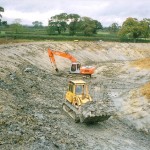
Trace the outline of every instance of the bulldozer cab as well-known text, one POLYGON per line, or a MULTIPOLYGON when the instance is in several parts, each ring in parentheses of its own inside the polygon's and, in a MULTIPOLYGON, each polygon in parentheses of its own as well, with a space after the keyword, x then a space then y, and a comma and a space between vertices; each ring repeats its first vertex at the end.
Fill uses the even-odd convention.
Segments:
POLYGON ((85 82, 82 80, 71 80, 69 83, 69 89, 71 89, 72 93, 76 95, 81 95, 86 94, 88 89, 87 90, 87 86, 86 82, 85 82))
POLYGON ((91 99, 88 93, 88 87, 86 83, 87 82, 85 82, 82 80, 72 80, 70 81, 69 82, 69 86, 68 90, 66 94, 66 100, 67 100, 71 103, 78 105, 83 105, 81 104, 88 102, 86 101, 91 101, 91 99))
POLYGON ((81 65, 80 63, 72 63, 70 70, 70 73, 80 73, 80 69, 81 65))

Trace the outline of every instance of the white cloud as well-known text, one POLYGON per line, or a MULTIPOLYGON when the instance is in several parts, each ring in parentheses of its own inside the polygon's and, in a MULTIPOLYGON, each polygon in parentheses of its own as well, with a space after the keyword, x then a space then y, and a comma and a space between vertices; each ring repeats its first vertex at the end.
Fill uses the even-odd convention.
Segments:
POLYGON ((10 20, 10 23, 13 23, 14 20, 19 18, 20 20, 21 18, 22 23, 25 24, 32 25, 32 22, 36 21, 40 21, 44 24, 42 25, 48 25, 48 21, 52 15, 53 16, 57 14, 58 13, 62 13, 59 10, 49 11, 42 13, 38 12, 40 11, 32 12, 23 12, 12 10, 10 11, 5 12, 4 16, 3 14, 4 19, 9 20, 10 20))

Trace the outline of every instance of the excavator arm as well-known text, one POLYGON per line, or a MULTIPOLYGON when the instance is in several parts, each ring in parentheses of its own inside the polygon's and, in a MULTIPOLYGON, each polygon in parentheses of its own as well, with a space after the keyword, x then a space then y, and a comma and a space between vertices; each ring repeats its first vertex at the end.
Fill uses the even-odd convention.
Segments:
POLYGON ((48 49, 48 53, 51 63, 55 65, 54 66, 57 73, 59 71, 57 67, 54 55, 60 56, 68 59, 73 63, 77 62, 76 58, 69 54, 65 52, 55 51, 54 51, 49 48, 48 49))

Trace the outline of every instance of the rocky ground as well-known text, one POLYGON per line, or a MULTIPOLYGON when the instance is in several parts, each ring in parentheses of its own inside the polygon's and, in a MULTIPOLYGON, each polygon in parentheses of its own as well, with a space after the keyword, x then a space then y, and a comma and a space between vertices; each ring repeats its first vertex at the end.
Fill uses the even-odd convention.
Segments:
MULTIPOLYGON (((149 89, 150 75, 150 44, 146 44, 99 42, 57 42, 47 41, 45 42, 19 43, 17 44, 1 44, 0 47, 0 108, 0 149, 5 150, 25 150, 53 150, 57 149, 64 150, 134 150, 150 150, 150 104, 149 89), (90 84, 90 92, 94 100, 98 101, 101 99, 109 99, 114 103, 116 111, 109 120, 93 125, 89 125, 78 123, 77 125, 62 109, 62 105, 67 87, 67 83, 69 79, 64 76, 57 75, 54 71, 48 57, 47 49, 49 47, 54 50, 66 51, 72 54, 80 61, 82 65, 93 65, 97 68, 92 79, 84 79, 90 84)), ((70 66, 70 61, 57 56, 56 59, 58 67, 62 73, 62 74, 66 72, 70 66)))

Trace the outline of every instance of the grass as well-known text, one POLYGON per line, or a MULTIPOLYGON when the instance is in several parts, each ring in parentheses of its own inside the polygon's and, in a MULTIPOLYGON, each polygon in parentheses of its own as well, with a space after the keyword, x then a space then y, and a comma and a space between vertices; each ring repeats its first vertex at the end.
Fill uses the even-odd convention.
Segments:
POLYGON ((16 39, 21 39, 36 40, 49 40, 64 41, 71 41, 75 40, 86 41, 97 41, 101 40, 106 41, 119 41, 119 38, 115 37, 103 36, 71 36, 67 35, 69 36, 65 35, 44 35, 28 34, 8 34, 4 36, 0 36, 2 38, 7 38, 5 39, 9 38, 16 39))
MULTIPOLYGON (((116 35, 118 34, 111 33, 104 31, 99 31, 96 35, 88 36, 84 36, 83 33, 76 33, 78 34, 74 36, 70 36, 68 32, 63 33, 60 35, 57 34, 53 35, 48 35, 47 30, 47 28, 36 29, 34 28, 27 28, 27 27, 23 29, 25 30, 19 30, 18 33, 16 33, 10 28, 5 28, 1 29, 1 32, 5 32, 5 34, 0 34, 0 38, 9 39, 13 39, 17 41, 18 39, 31 40, 37 40, 35 41, 44 40, 48 40, 65 41, 71 41, 75 40, 86 41, 97 41, 101 40, 104 41, 121 42, 134 42, 133 39, 121 39, 116 35)), ((150 42, 150 39, 139 39, 136 41, 142 43, 146 42, 150 42)))
POLYGON ((4 44, 13 43, 17 43, 30 42, 35 41, 33 40, 24 39, 20 39, 6 38, 0 38, 0 44, 4 44))
POLYGON ((102 31, 100 31, 96 34, 100 35, 98 34, 103 35, 101 34, 106 35, 111 34, 108 32, 102 31))

